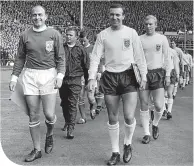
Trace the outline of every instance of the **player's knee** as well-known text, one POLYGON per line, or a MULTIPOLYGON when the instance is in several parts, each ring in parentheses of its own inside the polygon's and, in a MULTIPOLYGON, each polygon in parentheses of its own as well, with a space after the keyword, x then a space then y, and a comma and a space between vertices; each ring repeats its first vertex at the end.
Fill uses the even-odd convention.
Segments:
POLYGON ((45 122, 48 124, 55 124, 57 120, 57 116, 55 115, 51 116, 53 117, 49 116, 51 117, 46 117, 45 122))
POLYGON ((163 105, 164 103, 157 101, 155 103, 155 107, 156 111, 161 111, 159 110, 163 109, 163 105))
POLYGON ((37 113, 34 111, 30 111, 29 116, 29 121, 31 122, 35 122, 39 121, 40 117, 39 113, 37 113))
POLYGON ((40 124, 40 115, 36 113, 32 112, 34 113, 31 112, 29 115, 29 127, 34 127, 40 124))
POLYGON ((144 101, 141 101, 141 110, 148 110, 148 106, 149 106, 148 102, 144 101))
POLYGON ((118 120, 117 116, 115 116, 109 115, 109 124, 111 125, 115 125, 118 121, 118 120))
POLYGON ((56 115, 55 114, 55 113, 46 112, 45 114, 45 118, 49 121, 53 121, 56 115))
POLYGON ((131 115, 125 117, 125 122, 128 124, 132 124, 134 120, 134 116, 129 116, 131 115))

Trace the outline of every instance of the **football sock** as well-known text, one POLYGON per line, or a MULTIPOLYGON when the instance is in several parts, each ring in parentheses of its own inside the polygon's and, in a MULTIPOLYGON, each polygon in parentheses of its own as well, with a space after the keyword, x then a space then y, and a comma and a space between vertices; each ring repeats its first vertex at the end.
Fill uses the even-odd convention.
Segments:
POLYGON ((153 124, 154 126, 158 126, 158 124, 162 116, 163 112, 163 107, 161 111, 160 109, 160 112, 154 111, 154 117, 153 124))
POLYGON ((133 135, 136 125, 136 120, 134 117, 134 121, 133 124, 129 125, 125 122, 124 123, 124 129, 125 127, 124 133, 125 131, 124 144, 127 145, 128 145, 132 143, 132 139, 133 135))
POLYGON ((168 112, 171 112, 172 110, 173 103, 173 99, 168 99, 168 112))
POLYGON ((144 135, 150 135, 149 126, 149 118, 150 120, 149 110, 145 111, 141 111, 140 109, 140 118, 143 128, 144 131, 144 135))
POLYGON ((118 123, 114 125, 110 125, 109 122, 107 122, 109 133, 110 138, 112 147, 112 152, 120 152, 119 149, 119 121, 118 123))

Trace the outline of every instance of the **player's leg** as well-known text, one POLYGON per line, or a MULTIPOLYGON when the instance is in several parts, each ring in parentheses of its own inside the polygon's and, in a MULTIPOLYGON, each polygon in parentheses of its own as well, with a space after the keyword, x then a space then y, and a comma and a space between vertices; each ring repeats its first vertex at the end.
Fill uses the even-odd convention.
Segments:
POLYGON ((158 88, 160 89, 152 90, 152 93, 154 101, 155 108, 154 117, 152 128, 152 134, 154 139, 157 139, 159 135, 159 131, 158 124, 162 116, 164 109, 163 111, 164 99, 164 88, 158 88))
POLYGON ((149 101, 150 91, 148 90, 143 90, 145 91, 141 91, 139 92, 140 106, 141 104, 140 117, 141 122, 144 132, 144 136, 142 140, 143 145, 144 144, 148 144, 150 141, 151 140, 149 128, 149 122, 150 118, 149 111, 149 101))
POLYGON ((36 95, 26 95, 26 100, 29 110, 29 128, 33 144, 34 148, 31 153, 26 156, 25 160, 26 162, 30 162, 41 157, 41 146, 40 141, 41 143, 40 132, 40 96, 36 95))
POLYGON ((158 124, 162 116, 164 109, 163 111, 164 99, 164 85, 165 75, 166 73, 164 69, 161 68, 159 69, 148 70, 149 86, 148 86, 152 94, 155 108, 154 115, 154 117, 152 125, 152 135, 154 139, 157 139, 159 135, 159 129, 158 124))
MULTIPOLYGON (((139 91, 140 109, 141 107, 140 112, 140 118, 144 133, 144 135, 142 141, 143 144, 148 144, 150 142, 151 138, 149 128, 150 121, 149 104, 149 100, 152 101, 152 105, 154 103, 153 101, 153 97, 150 92, 152 91, 149 90, 150 78, 154 77, 152 75, 152 73, 148 73, 147 76, 147 81, 146 85, 145 90, 141 91, 139 91)), ((151 118, 152 120, 154 116, 154 112, 156 111, 152 111, 151 114, 151 118)))
POLYGON ((170 84, 168 87, 167 94, 168 92, 168 99, 167 103, 168 107, 167 112, 167 119, 173 118, 172 117, 172 112, 171 114, 173 103, 173 94, 174 84, 170 84))
POLYGON ((167 90, 168 95, 168 99, 167 103, 168 107, 167 106, 168 110, 167 108, 168 112, 167 115, 167 119, 173 118, 172 117, 172 112, 171 114, 173 103, 173 98, 174 100, 173 96, 174 98, 173 93, 174 87, 177 81, 176 73, 174 69, 171 71, 171 75, 170 79, 171 81, 169 86, 167 90))
POLYGON ((107 107, 108 117, 109 121, 107 123, 109 132, 110 142, 111 140, 112 151, 112 155, 107 164, 109 165, 113 165, 120 161, 120 157, 119 142, 119 127, 118 114, 119 110, 118 110, 120 98, 119 96, 105 95, 105 102, 107 107))
POLYGON ((24 93, 29 111, 29 128, 31 136, 33 143, 34 149, 26 156, 25 160, 26 162, 30 162, 41 157, 42 155, 41 156, 40 132, 40 102, 41 100, 39 95, 39 91, 36 83, 38 79, 36 76, 40 73, 39 72, 38 70, 30 69, 25 69, 22 78, 23 87, 24 93))
POLYGON ((182 91, 184 89, 186 84, 187 70, 187 65, 184 65, 184 71, 183 78, 183 82, 182 91))
POLYGON ((52 151, 53 147, 53 133, 54 125, 57 119, 55 114, 56 96, 58 90, 56 89, 55 88, 54 90, 57 73, 57 72, 55 68, 50 68, 52 69, 44 70, 40 71, 38 75, 37 85, 39 85, 39 94, 40 92, 43 107, 43 111, 45 116, 45 123, 47 127, 47 130, 45 144, 45 151, 46 153, 50 153, 52 151))
POLYGON ((47 130, 45 144, 45 151, 46 153, 50 153, 52 151, 53 147, 53 133, 54 125, 56 122, 57 118, 55 113, 56 99, 56 93, 52 93, 54 94, 42 95, 41 96, 43 108, 43 110, 46 120, 45 118, 45 123, 47 127, 47 130))
POLYGON ((182 88, 183 82, 183 78, 184 72, 182 70, 182 65, 178 65, 181 66, 179 68, 180 72, 179 79, 179 88, 182 88))
POLYGON ((107 124, 110 138, 112 149, 112 155, 110 159, 108 160, 107 165, 116 165, 120 160, 119 140, 119 127, 118 114, 119 110, 118 109, 119 105, 120 97, 117 93, 118 81, 119 74, 117 73, 113 73, 106 71, 105 71, 102 76, 100 80, 100 84, 99 91, 104 94, 105 101, 107 108, 108 116, 108 120, 107 124))
POLYGON ((187 65, 186 78, 186 85, 190 84, 189 83, 189 77, 190 79, 189 74, 190 73, 188 65, 187 65))
POLYGON ((175 100, 177 91, 178 87, 178 82, 176 82, 174 86, 173 93, 173 100, 174 98, 175 100))
POLYGON ((148 108, 150 111, 150 124, 151 124, 154 118, 154 108, 155 110, 154 106, 153 97, 151 93, 150 93, 149 97, 150 95, 149 99, 150 98, 148 106, 148 108))
POLYGON ((165 89, 164 96, 164 100, 163 111, 163 115, 161 115, 165 117, 167 115, 168 105, 168 94, 167 90, 168 92, 168 87, 166 91, 165 89))
POLYGON ((193 79, 193 66, 190 67, 189 76, 189 84, 191 84, 193 79))
POLYGON ((123 106, 124 120, 125 118, 124 125, 124 129, 125 127, 124 133, 125 131, 124 144, 124 149, 123 160, 126 164, 127 163, 131 160, 132 154, 131 143, 132 145, 132 139, 136 125, 135 112, 136 107, 137 103, 137 92, 131 92, 122 95, 123 106))
POLYGON ((136 126, 135 111, 137 103, 137 94, 138 84, 137 84, 134 72, 132 69, 130 69, 126 71, 119 74, 119 85, 118 92, 116 93, 121 93, 121 96, 123 105, 124 123, 124 132, 125 138, 124 136, 123 160, 126 164, 127 163, 131 160, 132 154, 132 140, 134 132, 136 126))

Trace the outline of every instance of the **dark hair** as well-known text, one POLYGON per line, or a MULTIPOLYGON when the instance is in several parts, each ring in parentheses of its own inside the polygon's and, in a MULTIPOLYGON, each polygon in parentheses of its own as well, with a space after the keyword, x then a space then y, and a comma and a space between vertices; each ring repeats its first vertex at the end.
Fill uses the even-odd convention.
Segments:
POLYGON ((88 37, 87 36, 87 35, 85 31, 80 31, 79 37, 82 38, 88 37))
POLYGON ((68 27, 66 30, 66 32, 70 31, 74 31, 76 36, 78 36, 78 33, 76 28, 74 27, 68 27))
POLYGON ((118 3, 114 3, 116 4, 113 4, 110 6, 110 10, 112 8, 121 8, 123 11, 123 16, 125 13, 125 8, 122 4, 118 3))
POLYGON ((173 41, 176 45, 176 40, 175 39, 171 39, 171 44, 173 41))
POLYGON ((184 48, 182 48, 182 50, 184 53, 188 53, 188 51, 184 48))

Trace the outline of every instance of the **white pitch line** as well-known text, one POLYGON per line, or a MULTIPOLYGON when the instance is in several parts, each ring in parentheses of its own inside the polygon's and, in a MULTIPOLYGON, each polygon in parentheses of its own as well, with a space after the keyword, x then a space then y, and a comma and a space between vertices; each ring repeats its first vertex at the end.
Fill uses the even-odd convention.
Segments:
POLYGON ((11 98, 0 98, 0 100, 9 100, 11 98))

